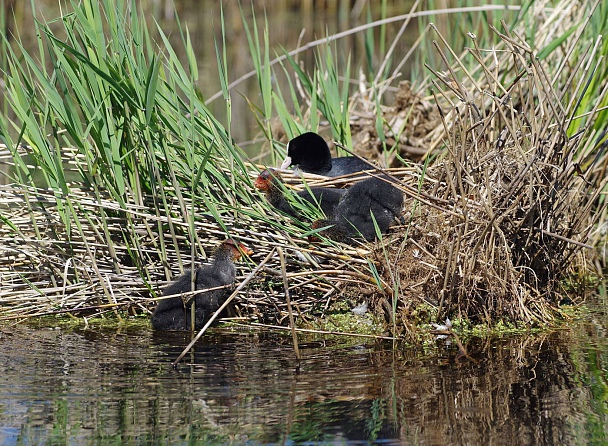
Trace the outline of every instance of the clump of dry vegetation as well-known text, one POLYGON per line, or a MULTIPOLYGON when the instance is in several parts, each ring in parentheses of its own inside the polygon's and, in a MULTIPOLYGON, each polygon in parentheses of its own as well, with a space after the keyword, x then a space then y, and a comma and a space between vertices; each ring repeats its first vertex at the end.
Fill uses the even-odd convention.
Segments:
MULTIPOLYGON (((606 187, 604 143, 588 135, 594 130, 588 125, 569 138, 567 130, 575 119, 575 104, 593 75, 576 80, 559 72, 551 79, 544 64, 521 38, 505 30, 499 33, 504 45, 498 49, 482 52, 471 35, 470 55, 479 63, 476 77, 459 71, 434 72, 435 95, 444 125, 445 150, 439 160, 429 167, 421 184, 420 192, 429 202, 410 201, 411 224, 404 233, 396 234, 374 252, 377 262, 382 265, 383 279, 399 288, 394 304, 384 297, 379 300, 390 319, 395 308, 400 322, 405 328, 424 302, 436 308, 439 319, 456 316, 491 324, 499 320, 525 324, 550 321, 555 317, 559 300, 565 295, 564 282, 576 271, 579 276, 592 273, 595 254, 591 234, 601 220, 606 204, 601 195, 606 187)), ((580 70, 597 56, 591 53, 569 69, 580 70)))

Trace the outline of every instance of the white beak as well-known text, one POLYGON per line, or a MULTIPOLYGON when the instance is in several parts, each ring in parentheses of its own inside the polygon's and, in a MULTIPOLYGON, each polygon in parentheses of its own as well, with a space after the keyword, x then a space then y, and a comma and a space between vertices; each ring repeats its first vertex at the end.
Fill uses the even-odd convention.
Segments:
POLYGON ((283 162, 281 166, 281 169, 286 169, 291 165, 292 161, 291 157, 287 156, 283 162))

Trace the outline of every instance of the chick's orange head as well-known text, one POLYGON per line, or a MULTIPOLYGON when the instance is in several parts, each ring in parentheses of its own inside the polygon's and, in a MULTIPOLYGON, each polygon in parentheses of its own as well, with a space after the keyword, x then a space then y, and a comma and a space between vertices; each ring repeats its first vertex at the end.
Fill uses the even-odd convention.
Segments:
POLYGON ((239 258, 243 255, 250 255, 254 252, 248 248, 242 243, 236 241, 232 239, 226 239, 222 244, 227 247, 229 247, 232 251, 231 257, 235 260, 239 258))
POLYGON ((259 190, 265 192, 269 191, 273 187, 274 183, 282 181, 282 179, 279 173, 271 169, 266 169, 261 172, 254 182, 254 186, 259 190))

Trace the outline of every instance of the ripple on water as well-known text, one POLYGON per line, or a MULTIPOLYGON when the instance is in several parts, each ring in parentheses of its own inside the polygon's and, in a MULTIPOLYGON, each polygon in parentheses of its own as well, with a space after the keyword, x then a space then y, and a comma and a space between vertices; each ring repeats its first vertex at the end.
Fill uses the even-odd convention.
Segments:
POLYGON ((190 340, 189 333, 155 334, 147 330, 120 332, 97 330, 72 331, 20 328, 0 333, 0 444, 64 443, 193 444, 316 442, 347 444, 383 443, 452 444, 557 444, 552 441, 580 442, 581 438, 604 440, 606 417, 602 389, 606 388, 605 354, 606 344, 596 323, 588 323, 575 330, 541 336, 491 341, 472 340, 466 345, 474 362, 440 343, 436 349, 392 349, 391 344, 377 343, 344 344, 341 339, 317 339, 302 346, 303 361, 298 365, 293 356, 289 337, 263 333, 225 333, 220 330, 205 336, 175 369, 171 364, 190 340))

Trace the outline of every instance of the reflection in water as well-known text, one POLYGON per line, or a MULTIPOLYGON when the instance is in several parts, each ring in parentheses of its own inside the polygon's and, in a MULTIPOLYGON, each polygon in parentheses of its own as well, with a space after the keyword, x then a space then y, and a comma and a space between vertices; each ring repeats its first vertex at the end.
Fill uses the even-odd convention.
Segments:
POLYGON ((524 340, 506 340, 489 343, 474 342, 467 345, 477 364, 459 356, 457 351, 441 347, 430 352, 407 349, 392 350, 390 344, 346 345, 330 340, 322 347, 303 349, 304 359, 298 369, 288 339, 271 334, 212 334, 175 370, 170 365, 189 340, 187 334, 155 335, 146 330, 135 332, 36 330, 21 328, 2 331, 0 406, 0 444, 70 443, 74 444, 109 443, 131 444, 278 443, 308 441, 357 444, 378 441, 388 444, 571 444, 606 441, 606 402, 602 399, 606 389, 605 344, 560 341, 564 334, 524 340))

